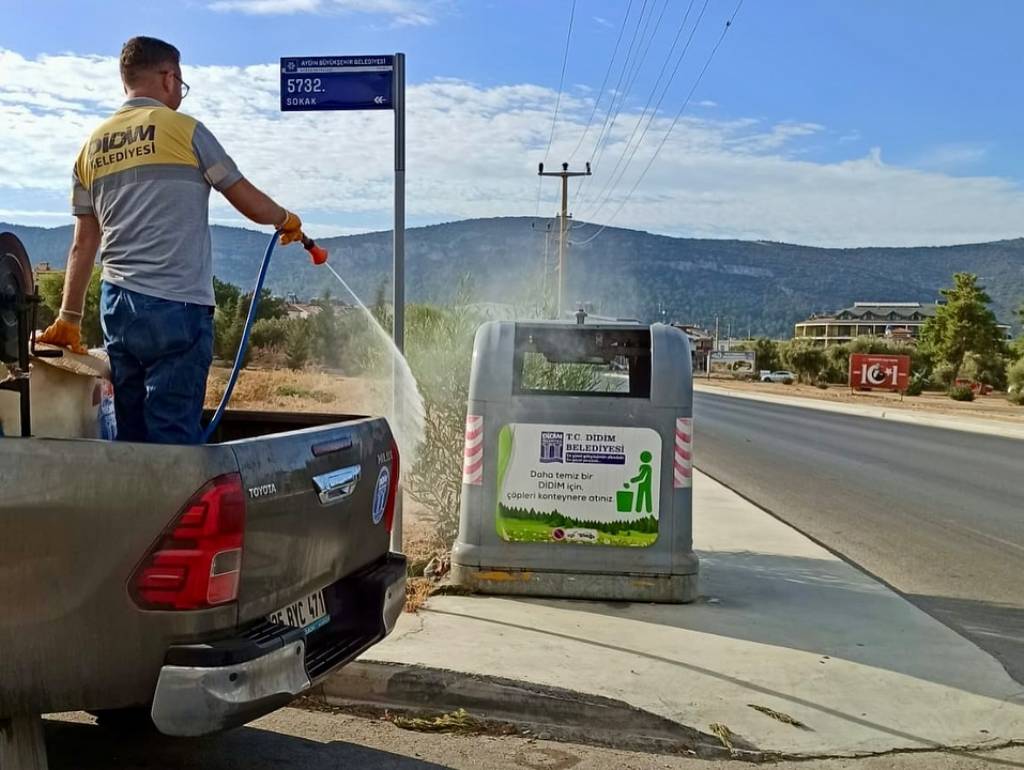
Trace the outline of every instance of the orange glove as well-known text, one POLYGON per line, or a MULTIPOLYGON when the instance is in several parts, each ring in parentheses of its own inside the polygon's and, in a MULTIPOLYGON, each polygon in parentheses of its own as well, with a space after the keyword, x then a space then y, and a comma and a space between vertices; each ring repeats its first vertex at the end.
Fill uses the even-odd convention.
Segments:
POLYGON ((285 245, 302 240, 302 223, 298 216, 291 212, 286 211, 286 216, 283 222, 276 228, 280 235, 279 241, 281 245, 285 245))
POLYGON ((65 320, 65 318, 59 318, 37 338, 37 342, 65 348, 76 354, 85 354, 89 351, 81 342, 81 325, 80 321, 65 320))

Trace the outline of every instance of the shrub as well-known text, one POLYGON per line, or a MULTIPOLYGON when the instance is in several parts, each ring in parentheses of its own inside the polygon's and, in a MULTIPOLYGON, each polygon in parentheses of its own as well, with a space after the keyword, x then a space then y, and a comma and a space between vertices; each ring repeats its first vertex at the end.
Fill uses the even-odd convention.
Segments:
POLYGON ((967 402, 973 401, 975 397, 974 392, 969 386, 962 385, 953 387, 949 391, 949 397, 954 400, 958 401, 967 402))
POLYGON ((250 342, 254 348, 272 348, 284 345, 290 330, 296 321, 284 318, 277 318, 273 319, 261 319, 255 322, 251 331, 250 342))
POLYGON ((927 377, 919 376, 913 376, 910 380, 904 395, 911 396, 920 396, 922 393, 928 380, 927 377))
POLYGON ((952 385, 955 372, 954 366, 946 362, 939 362, 933 369, 930 379, 930 383, 938 389, 947 389, 952 385))
POLYGON ((988 385, 996 389, 1004 389, 1007 384, 1007 364, 1001 350, 984 355, 969 353, 965 358, 960 377, 988 385))
POLYGON ((1018 394, 1024 393, 1024 356, 1007 367, 1006 372, 1006 379, 1009 388, 1018 394))
POLYGON ((415 463, 409 470, 407 490, 411 497, 431 511, 435 517, 435 535, 440 547, 450 549, 457 535, 459 523, 466 411, 474 335, 480 320, 478 313, 469 307, 470 289, 464 284, 458 291, 453 304, 447 307, 410 306, 406 312, 407 357, 424 399, 424 439, 415 463))
POLYGON ((1011 403, 1021 406, 1024 406, 1024 391, 1018 391, 1008 395, 1007 398, 1011 403))
POLYGON ((308 361, 311 353, 310 324, 303 320, 292 324, 287 334, 285 344, 285 352, 287 364, 293 370, 302 369, 308 361))
POLYGON ((813 344, 800 340, 792 340, 787 346, 784 357, 790 367, 797 375, 799 380, 809 382, 826 366, 826 358, 824 349, 813 344))

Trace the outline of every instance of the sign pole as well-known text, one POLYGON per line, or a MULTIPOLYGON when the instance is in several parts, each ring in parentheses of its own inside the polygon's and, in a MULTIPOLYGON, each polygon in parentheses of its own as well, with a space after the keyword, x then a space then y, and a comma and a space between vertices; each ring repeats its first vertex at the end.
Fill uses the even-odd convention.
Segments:
MULTIPOLYGON (((393 85, 394 141, 394 174, 393 271, 393 340, 398 351, 404 355, 405 341, 404 319, 405 311, 405 87, 405 53, 396 53, 394 57, 393 85)), ((403 539, 404 495, 400 484, 397 489, 396 508, 391 541, 392 550, 401 551, 403 539)), ((393 363, 393 413, 397 422, 403 408, 399 392, 398 361, 393 363)))
POLYGON ((394 195, 393 259, 394 284, 393 288, 394 322, 393 336, 395 344, 399 351, 404 353, 405 269, 405 62, 404 53, 395 53, 393 76, 394 80, 393 99, 394 125, 394 170, 395 174, 394 195))

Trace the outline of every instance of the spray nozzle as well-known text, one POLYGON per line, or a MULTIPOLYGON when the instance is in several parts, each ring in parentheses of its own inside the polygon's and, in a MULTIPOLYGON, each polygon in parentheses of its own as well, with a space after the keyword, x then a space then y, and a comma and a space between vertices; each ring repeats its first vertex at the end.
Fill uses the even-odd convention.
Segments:
POLYGON ((321 247, 317 246, 314 240, 303 234, 301 242, 303 246, 309 253, 312 261, 314 265, 321 265, 327 262, 328 258, 328 254, 327 250, 321 247))

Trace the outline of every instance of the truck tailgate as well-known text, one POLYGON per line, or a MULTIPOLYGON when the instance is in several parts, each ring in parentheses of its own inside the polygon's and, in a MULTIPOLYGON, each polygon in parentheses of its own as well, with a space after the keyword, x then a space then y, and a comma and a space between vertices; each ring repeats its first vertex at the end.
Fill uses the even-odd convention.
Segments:
POLYGON ((386 556, 391 538, 382 515, 385 496, 375 494, 382 479, 386 485, 396 463, 390 429, 384 419, 364 419, 320 428, 313 428, 223 444, 234 451, 247 496, 245 538, 238 602, 240 624, 263 617, 386 556))

